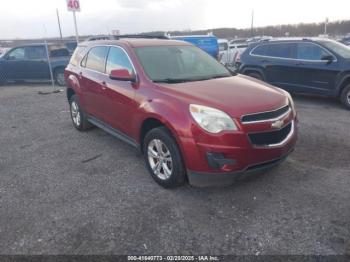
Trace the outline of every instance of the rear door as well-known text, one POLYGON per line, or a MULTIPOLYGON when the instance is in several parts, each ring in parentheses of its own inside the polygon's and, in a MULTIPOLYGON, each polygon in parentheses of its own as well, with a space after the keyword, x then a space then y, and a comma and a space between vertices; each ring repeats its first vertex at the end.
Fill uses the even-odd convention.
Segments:
POLYGON ((311 93, 326 94, 330 94, 335 87, 335 81, 336 77, 340 71, 339 70, 338 62, 335 56, 321 46, 315 43, 305 42, 301 42, 297 44, 296 57, 296 66, 295 70, 297 78, 298 91, 311 93), (333 56, 333 61, 329 62, 321 59, 326 56, 333 56))
POLYGON ((105 69, 105 65, 108 49, 108 47, 104 46, 97 46, 92 48, 91 48, 81 63, 81 70, 79 74, 80 83, 84 91, 85 106, 85 110, 91 115, 103 121, 106 121, 105 112, 106 112, 105 97, 105 87, 103 83, 106 81, 105 69))
POLYGON ((263 44, 252 50, 252 55, 255 55, 258 60, 258 62, 265 70, 265 75, 267 82, 280 87, 288 89, 292 88, 295 83, 295 74, 294 70, 295 64, 293 60, 295 49, 295 43, 270 43, 266 44, 263 44))
MULTIPOLYGON (((106 83, 106 87, 104 97, 106 107, 106 111, 107 123, 113 127, 117 129, 130 136, 132 134, 131 130, 132 126, 132 120, 136 106, 134 99, 135 91, 130 81, 121 81, 109 79, 107 75, 106 83)), ((106 68, 106 73, 110 76, 111 71, 117 69, 124 69, 128 70, 131 75, 135 75, 136 73, 131 61, 125 50, 123 48, 116 46, 110 47, 107 59, 106 68)))

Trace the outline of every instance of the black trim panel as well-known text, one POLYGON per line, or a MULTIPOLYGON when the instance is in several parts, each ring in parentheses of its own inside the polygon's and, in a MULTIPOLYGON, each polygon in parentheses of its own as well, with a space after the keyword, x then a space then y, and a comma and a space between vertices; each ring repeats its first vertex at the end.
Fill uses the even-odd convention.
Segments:
POLYGON ((105 131, 106 132, 119 139, 132 146, 133 147, 138 148, 139 146, 139 144, 133 139, 127 135, 116 129, 110 126, 104 122, 94 117, 90 116, 89 115, 88 120, 89 122, 105 131))

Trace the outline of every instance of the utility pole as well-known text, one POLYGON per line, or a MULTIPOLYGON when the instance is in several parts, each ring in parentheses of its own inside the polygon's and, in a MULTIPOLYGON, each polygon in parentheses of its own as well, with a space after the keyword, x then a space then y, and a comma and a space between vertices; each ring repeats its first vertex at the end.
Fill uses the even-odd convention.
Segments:
POLYGON ((254 34, 254 9, 252 10, 251 19, 251 35, 253 38, 254 34))
POLYGON ((56 11, 58 24, 60 36, 61 42, 63 40, 61 27, 59 13, 58 9, 56 7, 56 11))
POLYGON ((327 27, 329 20, 327 17, 325 20, 325 25, 324 34, 327 35, 327 27))
POLYGON ((76 17, 76 13, 77 12, 73 11, 73 16, 75 28, 76 38, 76 42, 79 43, 79 37, 77 24, 76 17))

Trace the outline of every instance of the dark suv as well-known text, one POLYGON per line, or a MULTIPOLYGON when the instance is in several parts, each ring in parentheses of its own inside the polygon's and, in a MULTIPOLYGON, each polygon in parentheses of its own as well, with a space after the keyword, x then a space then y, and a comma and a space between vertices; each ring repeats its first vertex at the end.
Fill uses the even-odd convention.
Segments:
POLYGON ((47 51, 48 51, 53 74, 56 84, 63 86, 65 85, 64 70, 70 59, 70 54, 67 48, 63 45, 51 44, 47 44, 47 49, 45 44, 29 44, 12 48, 0 57, 0 85, 4 84, 8 81, 42 80, 50 80, 50 71, 47 56, 47 51))
POLYGON ((340 98, 343 104, 350 110, 350 48, 338 42, 326 39, 280 39, 255 43, 249 46, 247 50, 241 56, 240 61, 236 66, 239 72, 267 82, 292 92, 315 94, 330 96, 340 98))

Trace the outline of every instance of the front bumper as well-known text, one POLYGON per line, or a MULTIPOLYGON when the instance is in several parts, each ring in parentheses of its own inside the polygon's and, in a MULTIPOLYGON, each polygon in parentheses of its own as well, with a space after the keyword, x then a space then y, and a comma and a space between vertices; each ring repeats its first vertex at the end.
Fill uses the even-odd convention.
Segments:
POLYGON ((230 184, 244 174, 269 168, 282 162, 294 149, 297 139, 298 122, 296 118, 289 117, 287 124, 292 122, 292 132, 280 143, 261 147, 253 145, 250 140, 248 135, 253 130, 266 130, 271 127, 271 123, 259 123, 242 127, 242 132, 230 132, 214 135, 207 135, 203 133, 195 132, 194 138, 181 138, 182 154, 186 164, 188 177, 190 184, 197 186, 222 185, 230 184))
POLYGON ((249 166, 245 170, 225 173, 211 173, 195 172, 187 169, 187 175, 189 183, 193 186, 199 187, 218 186, 225 186, 232 185, 235 181, 248 175, 257 173, 274 167, 278 165, 283 162, 294 149, 291 150, 291 151, 284 155, 280 158, 265 162, 249 166))

